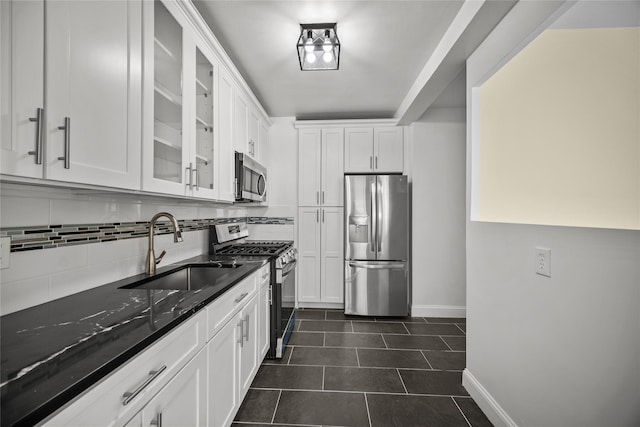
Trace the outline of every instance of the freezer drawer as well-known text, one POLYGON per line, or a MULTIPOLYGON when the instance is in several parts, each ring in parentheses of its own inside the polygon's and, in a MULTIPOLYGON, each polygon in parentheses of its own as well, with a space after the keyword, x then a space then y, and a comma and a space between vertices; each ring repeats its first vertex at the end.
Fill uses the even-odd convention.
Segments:
POLYGON ((407 262, 370 261, 345 261, 345 314, 373 316, 410 316, 408 274, 407 262))

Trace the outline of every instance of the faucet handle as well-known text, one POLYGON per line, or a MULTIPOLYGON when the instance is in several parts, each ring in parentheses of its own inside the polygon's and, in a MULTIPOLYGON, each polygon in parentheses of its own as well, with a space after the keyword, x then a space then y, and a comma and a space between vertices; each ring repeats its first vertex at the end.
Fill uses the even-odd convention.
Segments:
POLYGON ((162 259, 166 254, 166 250, 163 250, 157 258, 155 258, 155 263, 156 265, 160 263, 162 259))

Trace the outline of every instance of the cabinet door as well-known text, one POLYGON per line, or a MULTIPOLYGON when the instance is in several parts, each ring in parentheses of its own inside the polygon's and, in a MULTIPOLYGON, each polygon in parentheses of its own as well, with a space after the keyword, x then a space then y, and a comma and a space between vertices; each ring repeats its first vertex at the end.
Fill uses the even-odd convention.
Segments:
POLYGON ((207 345, 208 357, 208 424, 213 427, 230 426, 240 403, 240 394, 238 385, 239 355, 240 348, 239 341, 242 337, 240 331, 241 325, 240 316, 235 316, 215 335, 207 345))
POLYGON ((365 173, 373 171, 373 128, 347 128, 345 131, 345 146, 344 163, 345 161, 344 171, 347 173, 351 172, 356 173, 365 173))
POLYGON ((44 109, 44 1, 14 1, 0 1, 0 45, 1 49, 0 62, 0 107, 1 111, 0 130, 0 173, 37 178, 43 178, 42 135, 38 136, 38 126, 44 126, 42 111, 40 122, 31 121, 32 117, 37 119, 38 109, 44 109), (40 149, 39 165, 35 155, 36 149, 40 149))
POLYGON ((343 197, 344 165, 343 158, 344 149, 343 144, 343 128, 336 129, 322 129, 322 181, 320 201, 323 206, 342 206, 344 202, 343 197))
POLYGON ((140 188, 140 167, 141 67, 142 50, 141 29, 141 2, 133 1, 50 1, 45 9, 46 31, 46 74, 45 79, 46 101, 47 178, 58 180, 136 189, 140 188))
POLYGON ((298 248, 299 252, 298 257, 297 296, 299 302, 316 302, 320 300, 320 244, 320 208, 300 208, 298 216, 299 227, 298 232, 298 248))
MULTIPOLYGON (((184 88, 183 83, 185 53, 190 56, 194 54, 190 50, 185 52, 184 48, 186 43, 182 22, 177 20, 173 14, 177 12, 174 5, 157 0, 153 2, 144 2, 145 52, 144 100, 145 106, 143 120, 144 124, 143 186, 145 190, 184 195, 187 191, 186 187, 188 176, 187 171, 189 152, 187 133, 191 132, 189 126, 183 126, 188 113, 183 106, 184 90, 191 91, 191 86, 184 88)), ((188 71, 193 72, 193 66, 188 71)))
POLYGON ((219 199, 226 201, 234 201, 235 197, 235 188, 234 184, 235 170, 234 144, 233 137, 233 83, 231 78, 226 70, 220 67, 219 71, 218 88, 218 129, 219 143, 218 160, 219 199))
POLYGON ((342 303, 344 291, 343 282, 344 278, 343 269, 344 258, 343 241, 343 226, 344 220, 343 215, 343 208, 338 207, 322 208, 321 223, 321 264, 322 302, 342 303))
POLYGON ((248 108, 248 113, 247 117, 248 121, 247 126, 247 131, 248 151, 251 156, 259 161, 260 161, 259 153, 260 149, 259 132, 260 120, 258 115, 253 108, 248 108))
POLYGON ((242 331, 240 354, 239 376, 240 380, 240 394, 239 401, 242 401, 250 386, 254 376, 258 368, 258 341, 259 331, 258 324, 259 314, 258 301, 259 299, 257 293, 241 311, 242 331))
POLYGON ((237 87, 234 86, 234 130, 235 150, 244 153, 249 153, 248 134, 247 125, 248 127, 248 103, 237 87))
POLYGON ((256 147, 257 152, 256 154, 260 162, 264 164, 268 167, 268 160, 267 151, 269 147, 269 135, 268 133, 269 129, 265 123, 262 119, 260 122, 259 135, 259 141, 256 147))
POLYGON ((206 351, 202 350, 146 405, 142 412, 142 426, 154 425, 161 426, 204 426, 208 423, 206 410, 207 406, 207 380, 206 376, 207 368, 206 351))
POLYGON ((320 129, 300 129, 298 138, 299 168, 298 180, 299 206, 317 206, 320 204, 321 178, 321 170, 322 150, 321 133, 320 129))
POLYGON ((192 126, 195 136, 190 157, 191 179, 188 181, 192 189, 191 194, 193 196, 211 199, 218 199, 218 186, 216 160, 217 153, 215 132, 216 112, 214 107, 217 94, 218 67, 213 58, 213 53, 204 47, 195 46, 195 69, 194 90, 195 96, 195 113, 192 126))
POLYGON ((390 127, 388 128, 378 128, 374 129, 374 167, 377 173, 386 173, 403 172, 403 162, 404 158, 403 127, 390 127))

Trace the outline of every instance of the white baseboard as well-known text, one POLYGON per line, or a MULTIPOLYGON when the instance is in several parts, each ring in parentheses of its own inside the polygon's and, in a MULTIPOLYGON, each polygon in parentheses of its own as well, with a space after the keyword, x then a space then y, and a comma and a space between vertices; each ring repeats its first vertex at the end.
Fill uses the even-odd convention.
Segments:
POLYGON ((515 422, 482 385, 471 373, 468 368, 463 371, 462 384, 480 408, 495 426, 516 427, 518 426, 515 422))
POLYGON ((413 317, 445 317, 462 318, 466 317, 466 306, 456 306, 434 305, 412 305, 412 309, 411 312, 413 317))

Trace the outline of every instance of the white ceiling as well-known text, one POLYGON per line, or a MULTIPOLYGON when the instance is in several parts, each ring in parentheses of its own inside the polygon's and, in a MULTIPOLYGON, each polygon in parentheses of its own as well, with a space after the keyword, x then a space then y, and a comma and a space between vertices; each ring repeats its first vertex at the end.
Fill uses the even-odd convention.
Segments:
MULTIPOLYGON (((194 4, 267 112, 270 117, 293 116, 302 119, 398 118, 415 103, 417 110, 411 116, 418 117, 433 102, 464 68, 464 60, 510 8, 514 1, 480 2, 476 0, 466 0, 479 10, 472 19, 459 23, 466 5, 464 0, 392 1, 228 1, 194 0, 194 4), (296 45, 300 32, 299 23, 336 22, 341 45, 340 69, 336 71, 300 71, 296 45), (439 43, 444 36, 450 38, 457 24, 456 45, 443 56, 439 43)), ((465 102, 458 87, 443 93, 445 106, 465 102)), ((464 84, 464 79, 458 78, 457 85, 464 84)))

